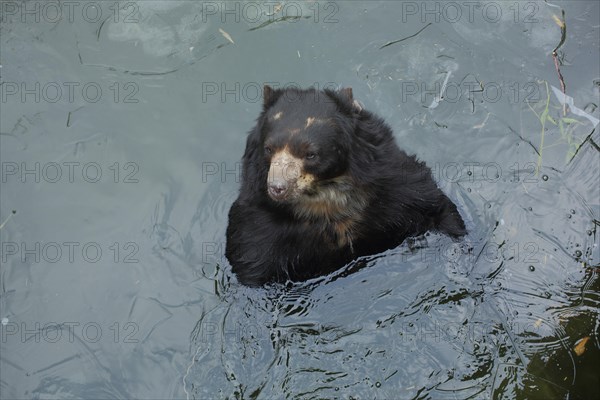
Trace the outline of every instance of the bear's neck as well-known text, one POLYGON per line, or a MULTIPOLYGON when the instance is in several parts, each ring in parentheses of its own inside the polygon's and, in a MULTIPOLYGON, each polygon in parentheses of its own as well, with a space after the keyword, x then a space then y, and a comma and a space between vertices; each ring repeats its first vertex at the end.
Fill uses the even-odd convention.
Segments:
POLYGON ((294 215, 298 220, 307 222, 316 227, 324 234, 334 236, 334 243, 338 248, 349 246, 352 251, 352 240, 356 238, 358 226, 362 221, 362 216, 369 203, 369 199, 366 193, 353 185, 341 184, 332 184, 321 187, 314 195, 304 197, 292 206, 294 215))

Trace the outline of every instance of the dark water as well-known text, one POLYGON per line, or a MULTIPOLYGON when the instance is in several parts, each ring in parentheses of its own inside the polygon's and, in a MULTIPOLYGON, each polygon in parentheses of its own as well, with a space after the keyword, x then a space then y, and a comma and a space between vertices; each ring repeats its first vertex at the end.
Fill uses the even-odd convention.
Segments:
POLYGON ((1 81, 1 313, 0 398, 451 398, 595 398, 600 364, 599 313, 600 135, 598 131, 600 80, 600 7, 598 2, 364 2, 79 2, 3 1, 0 47, 1 81), (246 134, 260 110, 260 89, 265 81, 277 86, 353 87, 355 98, 390 122, 400 146, 427 162, 441 186, 458 205, 471 233, 462 243, 435 234, 360 262, 334 276, 286 288, 248 289, 237 284, 222 253, 228 208, 237 195, 239 165, 246 134), (561 10, 565 12, 566 40, 556 53, 571 104, 566 108, 552 52, 561 40, 561 10))

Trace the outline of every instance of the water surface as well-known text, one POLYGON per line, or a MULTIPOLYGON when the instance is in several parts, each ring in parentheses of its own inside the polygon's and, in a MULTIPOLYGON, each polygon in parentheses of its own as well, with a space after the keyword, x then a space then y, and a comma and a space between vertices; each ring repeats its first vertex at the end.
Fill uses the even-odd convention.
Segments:
POLYGON ((2 162, 0 312, 2 322, 0 394, 2 398, 515 398, 593 398, 599 363, 598 284, 600 199, 598 112, 600 7, 598 2, 477 2, 473 3, 366 1, 340 2, 82 2, 59 8, 55 2, 2 2, 0 157, 2 162), (357 100, 389 121, 400 146, 429 164, 441 188, 456 202, 471 232, 461 243, 433 234, 348 267, 345 272, 304 284, 256 289, 239 286, 222 252, 228 209, 238 192, 239 164, 246 136, 261 108, 260 89, 265 82, 277 86, 352 87, 357 100), (566 23, 566 40, 556 53, 571 104, 567 108, 552 53, 561 40, 562 9, 566 23))

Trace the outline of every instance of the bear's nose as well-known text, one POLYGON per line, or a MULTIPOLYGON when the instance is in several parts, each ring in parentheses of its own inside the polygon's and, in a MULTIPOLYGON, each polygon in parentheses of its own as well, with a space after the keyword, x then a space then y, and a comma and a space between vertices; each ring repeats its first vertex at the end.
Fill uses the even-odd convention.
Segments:
POLYGON ((269 183, 268 188, 269 195, 273 198, 279 200, 279 199, 283 199, 286 195, 288 190, 288 184, 284 181, 276 181, 269 183))

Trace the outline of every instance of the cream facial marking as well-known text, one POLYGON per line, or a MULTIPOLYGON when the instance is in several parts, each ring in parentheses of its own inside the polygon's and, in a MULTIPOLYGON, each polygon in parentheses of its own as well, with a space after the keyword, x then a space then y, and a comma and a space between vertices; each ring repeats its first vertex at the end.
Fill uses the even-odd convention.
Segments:
POLYGON ((302 167, 302 160, 292 156, 287 147, 272 156, 268 176, 268 184, 284 184, 287 186, 295 186, 297 181, 300 176, 302 167))
POLYGON ((313 125, 318 123, 319 124, 327 123, 327 122, 331 120, 327 119, 324 119, 316 117, 308 117, 306 120, 305 126, 304 129, 306 129, 313 125))
POLYGON ((273 155, 269 169, 269 173, 267 177, 267 183, 268 193, 271 198, 275 200, 282 200, 295 195, 298 184, 298 179, 302 171, 302 160, 295 157, 290 153, 287 147, 273 155))
POLYGON ((303 191, 310 188, 315 180, 315 179, 314 175, 306 173, 300 175, 296 182, 297 182, 297 186, 300 191, 303 191))
POLYGON ((272 116, 273 121, 274 120, 278 120, 281 119, 282 115, 283 117, 283 112, 280 111, 278 112, 272 116))

